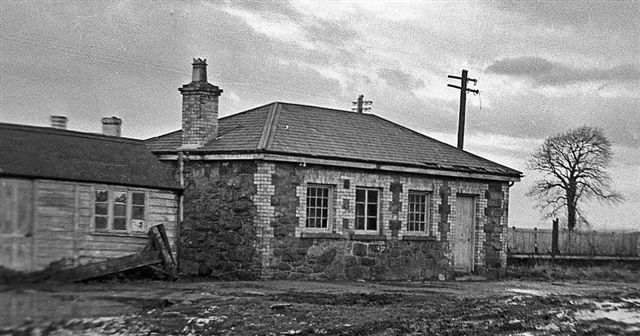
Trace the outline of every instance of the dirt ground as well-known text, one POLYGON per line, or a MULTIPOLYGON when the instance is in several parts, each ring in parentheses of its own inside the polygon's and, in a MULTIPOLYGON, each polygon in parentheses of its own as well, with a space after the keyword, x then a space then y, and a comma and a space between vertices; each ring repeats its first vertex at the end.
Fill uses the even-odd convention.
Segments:
POLYGON ((590 282, 472 281, 402 283, 257 281, 253 282, 188 282, 136 281, 66 285, 41 285, 37 287, 22 288, 16 285, 0 287, 0 335, 523 335, 640 335, 640 283, 590 282))

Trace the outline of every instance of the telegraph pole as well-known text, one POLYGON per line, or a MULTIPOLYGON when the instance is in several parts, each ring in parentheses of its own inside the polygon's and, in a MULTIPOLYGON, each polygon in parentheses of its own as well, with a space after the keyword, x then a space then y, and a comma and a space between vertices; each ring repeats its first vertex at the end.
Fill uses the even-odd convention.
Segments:
POLYGON ((467 87, 467 82, 470 81, 477 83, 477 80, 475 79, 468 78, 468 71, 463 69, 461 77, 457 76, 449 75, 448 78, 458 79, 462 81, 460 86, 449 84, 446 85, 460 90, 460 102, 459 115, 458 136, 458 140, 457 147, 462 150, 464 141, 465 118, 466 102, 466 93, 471 92, 477 94, 479 93, 479 90, 469 89, 467 87))
POLYGON ((360 94, 357 99, 358 100, 351 103, 356 107, 352 107, 351 111, 356 111, 357 113, 362 114, 364 110, 365 111, 369 111, 370 110, 373 103, 372 101, 365 101, 364 99, 364 95, 360 94))

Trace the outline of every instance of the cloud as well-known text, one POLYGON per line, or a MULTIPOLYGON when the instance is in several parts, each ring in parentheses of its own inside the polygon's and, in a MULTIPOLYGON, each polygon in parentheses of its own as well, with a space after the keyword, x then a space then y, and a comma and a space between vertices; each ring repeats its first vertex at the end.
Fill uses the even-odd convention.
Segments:
POLYGON ((636 1, 564 1, 530 0, 528 1, 492 1, 486 5, 513 13, 521 13, 546 26, 551 25, 562 25, 573 26, 584 29, 615 31, 624 34, 633 34, 639 26, 637 15, 640 10, 640 2, 636 1))
POLYGON ((378 71, 378 75, 390 86, 399 90, 406 91, 410 91, 414 89, 418 89, 424 87, 425 83, 420 79, 416 78, 409 74, 400 70, 387 68, 383 68, 378 71))
POLYGON ((527 78, 541 85, 561 86, 569 84, 585 82, 614 82, 618 83, 636 81, 640 80, 640 69, 637 65, 631 64, 625 64, 607 68, 580 68, 548 60, 540 57, 528 56, 522 57, 506 58, 495 61, 487 67, 486 72, 527 78))

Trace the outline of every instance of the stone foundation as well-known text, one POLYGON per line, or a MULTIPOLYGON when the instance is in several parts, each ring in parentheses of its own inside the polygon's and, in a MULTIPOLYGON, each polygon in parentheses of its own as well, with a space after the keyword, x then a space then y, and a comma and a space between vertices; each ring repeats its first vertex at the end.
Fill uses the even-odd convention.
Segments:
POLYGON ((358 241, 343 239, 324 239, 298 238, 287 247, 278 250, 281 258, 276 268, 272 273, 272 277, 278 279, 301 279, 356 280, 360 279, 371 280, 417 280, 445 278, 450 279, 452 275, 446 244, 442 242, 416 241, 358 241))

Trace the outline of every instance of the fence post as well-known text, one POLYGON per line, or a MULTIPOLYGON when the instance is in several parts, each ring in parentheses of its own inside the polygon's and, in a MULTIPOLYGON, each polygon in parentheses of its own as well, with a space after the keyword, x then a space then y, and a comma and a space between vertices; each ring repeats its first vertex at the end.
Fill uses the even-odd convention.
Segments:
POLYGON ((534 227, 534 254, 537 255, 539 254, 538 247, 538 234, 537 227, 534 227))
POLYGON ((557 218, 553 220, 552 229, 552 240, 551 245, 552 243, 552 249, 551 254, 552 260, 555 260, 555 256, 558 252, 558 242, 559 234, 558 230, 559 230, 558 220, 557 218))

